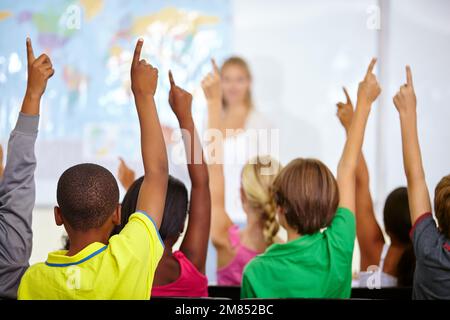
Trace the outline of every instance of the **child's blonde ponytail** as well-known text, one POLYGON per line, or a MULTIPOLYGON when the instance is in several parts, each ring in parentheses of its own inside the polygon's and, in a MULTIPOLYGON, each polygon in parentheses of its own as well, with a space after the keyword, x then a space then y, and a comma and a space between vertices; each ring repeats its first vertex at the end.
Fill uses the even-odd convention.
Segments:
POLYGON ((242 173, 242 187, 247 200, 252 208, 261 213, 261 218, 263 222, 263 234, 267 244, 273 244, 279 229, 279 225, 276 219, 275 205, 272 198, 271 189, 273 181, 282 168, 278 161, 269 156, 262 156, 251 160, 244 166, 242 173))

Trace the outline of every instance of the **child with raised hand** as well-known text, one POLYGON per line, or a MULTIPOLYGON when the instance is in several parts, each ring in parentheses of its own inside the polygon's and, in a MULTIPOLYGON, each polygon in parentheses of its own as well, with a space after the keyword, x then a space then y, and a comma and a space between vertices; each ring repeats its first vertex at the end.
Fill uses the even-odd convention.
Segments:
POLYGON ((35 185, 34 174, 36 166, 36 160, 34 149, 38 131, 40 107, 40 100, 45 91, 48 79, 55 73, 50 59, 45 53, 35 59, 31 41, 28 37, 26 41, 27 52, 28 74, 27 87, 20 113, 16 125, 9 138, 6 166, 3 172, 3 152, 0 147, 1 166, 0 181, 0 299, 15 299, 17 295, 17 290, 22 276, 29 265, 29 259, 32 249, 32 213, 35 202, 35 185))
MULTIPOLYGON (((407 190, 404 186, 394 190, 388 195, 383 210, 385 230, 391 241, 390 246, 386 243, 381 229, 376 219, 369 187, 369 173, 363 153, 361 151, 356 172, 356 199, 355 204, 356 230, 361 256, 359 279, 359 286, 373 288, 378 284, 373 276, 375 275, 381 287, 412 286, 415 262, 413 249, 409 234, 411 227, 407 190), (378 270, 369 270, 373 266, 377 266, 378 270)), ((337 115, 347 134, 353 119, 353 104, 345 87, 346 102, 338 102, 337 115)))
MULTIPOLYGON (((240 285, 242 280, 242 273, 247 263, 257 255, 265 251, 268 246, 280 240, 276 237, 279 227, 275 215, 270 189, 273 181, 280 170, 280 164, 273 158, 266 156, 258 157, 249 161, 243 168, 241 178, 241 201, 247 217, 247 225, 240 231, 238 226, 233 224, 225 209, 225 199, 223 161, 223 137, 217 137, 210 146, 209 155, 215 154, 215 159, 209 159, 209 167, 212 209, 211 240, 217 252, 217 280, 219 285, 240 285)), ((205 77, 202 83, 208 106, 208 128, 211 134, 222 134, 221 130, 222 94, 219 70, 213 59, 213 71, 205 77)))
POLYGON ((407 180, 409 205, 413 227, 410 234, 413 244, 416 257, 416 268, 414 276, 413 299, 450 299, 450 175, 444 176, 435 188, 434 209, 438 224, 437 227, 432 215, 432 210, 422 162, 417 129, 417 103, 413 83, 411 69, 407 65, 406 70, 406 82, 392 100, 399 113, 401 127, 404 168, 407 180))
POLYGON ((359 85, 357 106, 349 131, 343 153, 338 166, 337 182, 330 170, 321 162, 315 159, 294 159, 280 172, 273 185, 273 190, 280 224, 287 230, 288 240, 287 244, 275 244, 268 248, 265 253, 257 257, 248 264, 244 272, 241 296, 245 298, 349 298, 351 290, 351 270, 355 233, 355 173, 364 137, 365 128, 371 106, 381 91, 373 71, 376 60, 372 59, 364 79, 359 85))
POLYGON ((70 168, 63 173, 58 182, 57 195, 58 205, 55 209, 55 220, 58 225, 64 225, 69 237, 70 246, 68 250, 62 250, 50 253, 46 262, 31 266, 25 273, 19 286, 18 299, 149 299, 155 271, 164 249, 158 231, 161 221, 166 197, 168 170, 166 150, 156 110, 154 99, 158 75, 157 69, 139 58, 144 41, 140 39, 137 43, 131 69, 131 83, 141 128, 141 144, 145 175, 143 180, 136 207, 136 213, 130 216, 127 224, 120 234, 110 238, 114 226, 120 224, 119 190, 114 176, 105 168, 92 164, 81 164, 70 168))
MULTIPOLYGON (((163 296, 174 297, 208 297, 208 281, 205 275, 206 260, 209 237, 211 206, 207 166, 204 160, 200 139, 196 131, 191 112, 192 100, 192 95, 183 89, 176 85, 171 72, 169 76, 171 87, 169 95, 169 103, 178 120, 181 131, 185 149, 189 174, 191 181, 191 192, 190 201, 188 201, 188 193, 184 184, 176 178, 169 176, 167 193, 163 219, 160 230, 161 237, 165 245, 164 253, 156 272, 152 293, 153 297, 163 296), (179 250, 173 252, 173 247, 183 231, 187 215, 189 215, 187 229, 179 250)), ((134 173, 122 160, 119 170, 119 178, 124 186, 128 191, 122 203, 122 221, 126 222, 127 217, 134 212, 139 191, 142 187, 142 178, 137 179, 129 188, 126 187, 134 173)), ((116 231, 121 231, 119 227, 116 231)))

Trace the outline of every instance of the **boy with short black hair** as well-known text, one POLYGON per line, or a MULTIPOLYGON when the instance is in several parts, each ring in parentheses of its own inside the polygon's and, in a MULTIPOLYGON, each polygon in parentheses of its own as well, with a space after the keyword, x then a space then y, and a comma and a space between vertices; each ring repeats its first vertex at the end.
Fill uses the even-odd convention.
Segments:
POLYGON ((127 224, 119 234, 109 239, 112 229, 121 222, 118 186, 112 174, 104 168, 93 164, 81 164, 68 169, 59 179, 57 195, 59 207, 55 207, 55 220, 58 225, 64 225, 68 234, 70 243, 69 250, 62 250, 50 253, 46 262, 31 266, 23 276, 18 293, 18 299, 149 299, 150 295, 154 274, 164 249, 158 231, 162 218, 167 188, 168 176, 167 154, 154 100, 157 83, 158 71, 144 60, 139 60, 144 40, 140 39, 137 43, 131 69, 131 83, 141 127, 141 143, 145 174, 138 199, 135 213, 131 215, 127 224))

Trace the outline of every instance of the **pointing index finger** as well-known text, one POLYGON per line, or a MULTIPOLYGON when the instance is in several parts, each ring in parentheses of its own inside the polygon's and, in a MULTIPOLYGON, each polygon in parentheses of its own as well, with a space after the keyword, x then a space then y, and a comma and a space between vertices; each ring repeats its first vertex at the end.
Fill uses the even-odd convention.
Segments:
POLYGON ((32 46, 31 39, 29 38, 26 39, 27 54, 27 58, 28 64, 29 64, 33 63, 35 59, 34 52, 32 46))
POLYGON ((143 45, 144 40, 141 38, 139 38, 135 48, 132 64, 134 66, 138 64, 140 60, 140 57, 143 45))
POLYGON ((367 70, 366 76, 372 73, 374 68, 377 61, 377 58, 372 58, 372 59, 367 70))
POLYGON ((407 85, 409 86, 413 86, 413 82, 411 69, 409 65, 407 66, 406 67, 406 71, 407 81, 407 85))
POLYGON ((211 60, 211 64, 212 62, 214 72, 218 74, 219 72, 220 74, 219 69, 216 62, 214 58, 212 58, 211 60))
POLYGON ((343 90, 345 94, 347 101, 347 103, 351 103, 351 99, 346 88, 347 87, 343 87, 343 90))
POLYGON ((174 80, 173 75, 171 70, 169 70, 169 79, 171 87, 174 87, 176 85, 174 80))

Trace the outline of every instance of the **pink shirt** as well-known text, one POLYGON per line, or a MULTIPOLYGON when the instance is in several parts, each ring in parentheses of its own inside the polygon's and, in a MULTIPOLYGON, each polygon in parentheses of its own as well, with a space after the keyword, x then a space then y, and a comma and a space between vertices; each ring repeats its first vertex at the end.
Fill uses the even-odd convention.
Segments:
POLYGON ((242 245, 240 241, 239 231, 239 227, 236 225, 232 225, 229 230, 229 237, 232 247, 236 249, 236 254, 233 260, 226 266, 222 268, 217 270, 217 277, 218 285, 241 285, 242 275, 244 268, 250 260, 251 260, 259 253, 242 245))
POLYGON ((206 276, 198 271, 196 267, 192 263, 181 251, 177 251, 173 253, 173 255, 180 265, 180 275, 178 279, 173 282, 166 285, 158 286, 153 286, 151 296, 154 297, 208 297, 208 281, 206 276))

